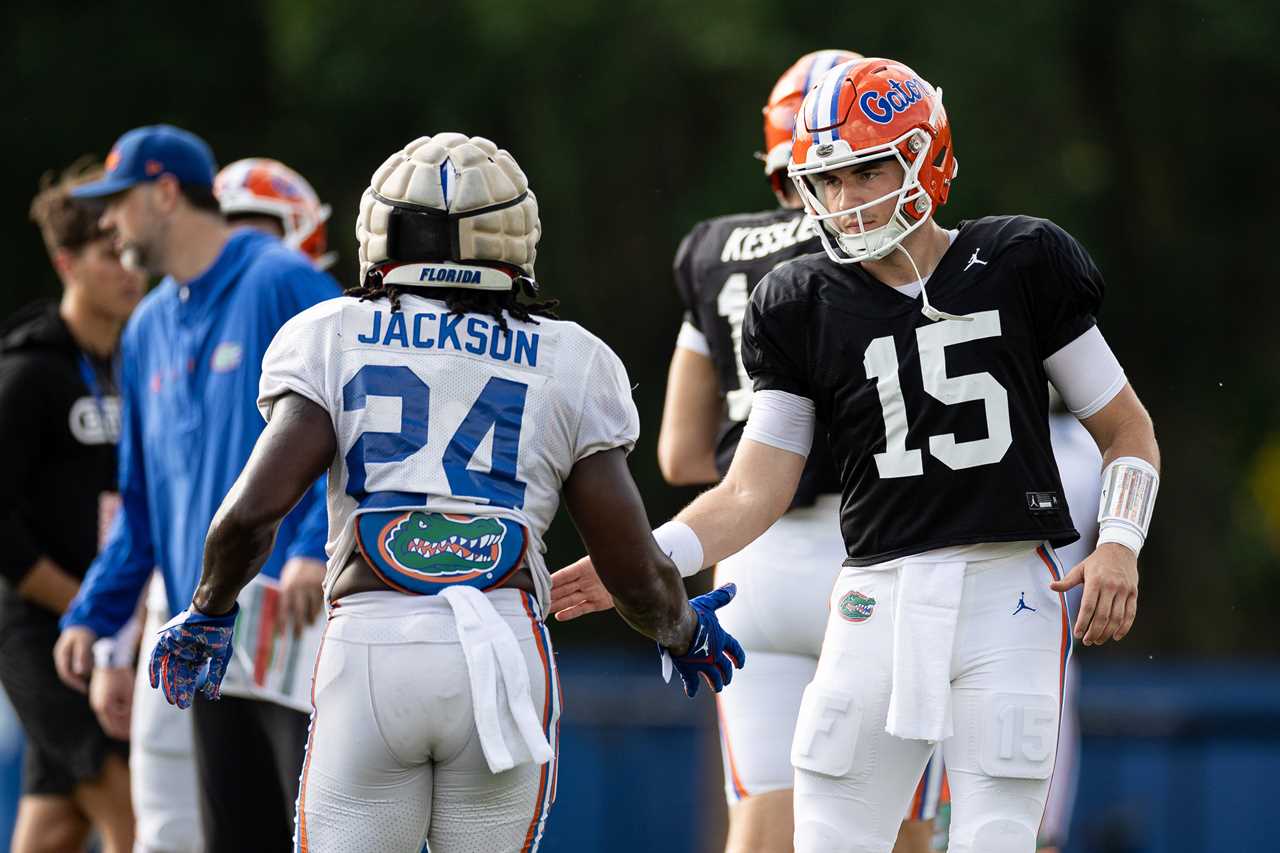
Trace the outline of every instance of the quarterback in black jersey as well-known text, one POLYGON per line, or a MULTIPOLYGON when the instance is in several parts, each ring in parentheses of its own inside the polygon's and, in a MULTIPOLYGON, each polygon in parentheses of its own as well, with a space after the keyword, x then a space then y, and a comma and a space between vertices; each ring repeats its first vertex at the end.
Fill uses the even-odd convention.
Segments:
MULTIPOLYGON (((817 673, 805 692, 791 752, 795 775, 795 849, 801 853, 888 853, 898 821, 935 743, 942 743, 953 801, 949 851, 963 853, 1033 852, 1055 756, 1063 673, 1072 640, 1062 593, 1084 584, 1074 636, 1090 645, 1123 638, 1137 614, 1137 557, 1149 527, 1158 481, 1159 455, 1150 419, 1095 323, 1103 281, 1084 249, 1058 226, 1028 217, 987 217, 947 230, 933 221, 957 171, 942 94, 898 61, 870 59, 837 65, 810 89, 800 110, 789 171, 825 250, 773 271, 755 290, 744 322, 742 354, 756 391, 742 441, 724 480, 654 533, 679 567, 714 564, 756 538, 786 511, 802 473, 816 423, 827 433, 841 480, 845 567, 837 579, 817 673), (1052 548, 1076 539, 1049 443, 1046 386, 1051 381, 1104 456, 1098 546, 1084 561, 1064 573, 1052 548)), ((589 565, 580 561, 563 582, 588 606, 599 597, 589 565)))
MULTIPOLYGON (((827 615, 827 602, 845 552, 839 529, 840 484, 824 435, 816 435, 789 512, 762 536, 716 566, 717 584, 735 582, 739 598, 722 613, 754 664, 737 676, 736 685, 717 700, 729 824, 726 853, 791 853, 793 832, 791 744, 803 691, 815 674, 827 615)), ((793 183, 785 178, 797 110, 809 86, 832 67, 859 57, 848 51, 824 50, 804 55, 777 80, 764 109, 764 170, 780 206, 770 211, 717 217, 697 224, 679 245, 674 264, 674 279, 686 311, 671 362, 658 447, 660 467, 666 480, 676 485, 713 484, 727 471, 750 411, 753 386, 742 361, 742 325, 753 289, 767 274, 795 258, 821 251, 821 244, 793 183)), ((895 848, 898 853, 927 853, 938 803, 944 792, 940 755, 925 773, 895 848)))

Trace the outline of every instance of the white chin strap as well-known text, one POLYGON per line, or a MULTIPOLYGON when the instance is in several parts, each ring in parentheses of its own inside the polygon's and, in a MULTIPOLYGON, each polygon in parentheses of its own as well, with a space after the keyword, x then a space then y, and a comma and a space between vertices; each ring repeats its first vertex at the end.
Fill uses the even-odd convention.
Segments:
POLYGON ((951 320, 972 321, 974 316, 957 315, 935 309, 929 302, 924 278, 920 273, 913 257, 900 242, 893 247, 905 255, 921 285, 922 313, 930 320, 936 322, 942 320, 951 320))

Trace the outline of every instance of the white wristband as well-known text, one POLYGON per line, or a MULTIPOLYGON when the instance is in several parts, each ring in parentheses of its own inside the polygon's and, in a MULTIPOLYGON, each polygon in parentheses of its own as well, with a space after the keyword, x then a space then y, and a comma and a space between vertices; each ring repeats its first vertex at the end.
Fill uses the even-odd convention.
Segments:
POLYGON ((702 545, 695 532, 686 523, 673 519, 653 531, 653 535, 661 550, 673 561, 682 577, 689 577, 702 571, 704 554, 702 545))
POLYGON ((1144 536, 1131 526, 1118 522, 1110 522, 1102 525, 1099 530, 1097 544, 1111 543, 1120 544, 1134 552, 1135 556, 1139 554, 1145 540, 1144 536))
POLYGON ((1098 515, 1099 529, 1099 544, 1110 542, 1121 544, 1138 554, 1145 540, 1152 516, 1159 485, 1159 474, 1148 461, 1135 457, 1120 457, 1108 464, 1102 473, 1102 485, 1098 515))

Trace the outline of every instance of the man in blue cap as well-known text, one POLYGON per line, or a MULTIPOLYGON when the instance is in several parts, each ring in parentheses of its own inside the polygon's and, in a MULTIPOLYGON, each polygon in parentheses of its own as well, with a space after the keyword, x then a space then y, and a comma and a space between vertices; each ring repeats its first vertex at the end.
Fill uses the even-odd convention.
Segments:
MULTIPOLYGON (((122 338, 120 481, 122 507, 106 543, 65 615, 54 659, 65 682, 82 688, 93 666, 93 642, 112 636, 127 621, 153 566, 163 575, 171 615, 183 611, 193 592, 201 568, 205 535, 215 510, 243 467, 264 424, 255 408, 262 356, 278 328, 294 314, 339 292, 332 279, 273 237, 251 230, 233 230, 224 220, 212 190, 216 167, 209 147, 195 135, 170 125, 155 125, 129 131, 112 147, 103 179, 76 189, 76 196, 104 199, 103 227, 111 231, 124 262, 165 279, 142 301, 122 338)), ((319 609, 326 526, 323 485, 317 484, 286 519, 266 569, 266 584, 242 594, 237 659, 220 702, 199 702, 193 716, 206 850, 287 849, 306 739, 309 675, 320 623, 300 636, 277 629, 287 614, 312 622, 319 609)))

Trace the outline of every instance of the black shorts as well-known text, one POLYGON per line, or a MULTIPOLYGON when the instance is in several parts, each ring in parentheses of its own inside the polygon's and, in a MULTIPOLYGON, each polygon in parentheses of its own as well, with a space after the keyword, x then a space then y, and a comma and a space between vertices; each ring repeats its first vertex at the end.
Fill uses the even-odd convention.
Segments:
POLYGON ((0 681, 23 727, 27 741, 24 760, 23 794, 69 796, 78 783, 98 778, 108 754, 115 753, 128 760, 128 743, 111 738, 103 732, 88 702, 88 697, 64 685, 57 676, 53 660, 53 648, 59 633, 56 616, 32 605, 16 602, 11 599, 0 603, 0 681))

